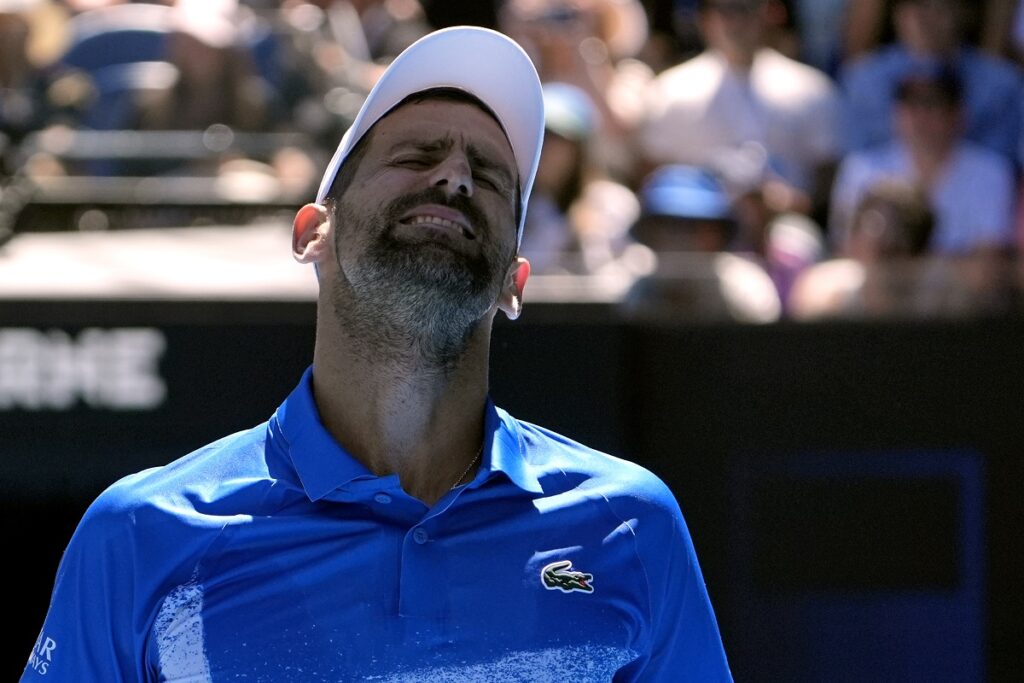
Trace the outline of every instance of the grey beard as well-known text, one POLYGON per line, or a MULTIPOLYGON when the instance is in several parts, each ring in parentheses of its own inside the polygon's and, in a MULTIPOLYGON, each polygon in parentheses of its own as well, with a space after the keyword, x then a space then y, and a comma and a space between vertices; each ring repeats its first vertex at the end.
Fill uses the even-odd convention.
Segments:
MULTIPOLYGON (((486 255, 473 260, 455 252, 438 253, 436 247, 402 242, 393 239, 388 231, 375 226, 362 225, 346 206, 338 206, 338 228, 350 230, 368 230, 376 233, 373 242, 353 267, 343 271, 332 295, 332 303, 345 335, 354 341, 359 354, 369 363, 409 363, 420 370, 447 371, 453 369, 468 347, 471 337, 497 299, 502 285, 486 255)), ((334 247, 340 249, 337 238, 334 247)))

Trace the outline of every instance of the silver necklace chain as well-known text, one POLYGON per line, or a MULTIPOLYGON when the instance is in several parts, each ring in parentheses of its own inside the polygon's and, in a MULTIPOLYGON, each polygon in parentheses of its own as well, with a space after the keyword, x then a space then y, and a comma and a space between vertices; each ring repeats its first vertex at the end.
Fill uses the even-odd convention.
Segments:
POLYGON ((480 447, 473 459, 452 486, 451 488, 454 489, 458 487, 474 465, 475 465, 482 455, 483 445, 482 443, 480 447))

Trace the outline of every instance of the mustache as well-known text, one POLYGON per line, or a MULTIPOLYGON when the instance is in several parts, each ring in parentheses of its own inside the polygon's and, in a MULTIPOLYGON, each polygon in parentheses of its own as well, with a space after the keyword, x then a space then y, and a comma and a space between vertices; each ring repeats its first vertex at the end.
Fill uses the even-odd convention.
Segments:
POLYGON ((484 213, 472 202, 470 198, 463 195, 450 195, 439 187, 432 187, 422 191, 401 197, 393 201, 384 212, 388 226, 392 225, 403 215, 411 209, 424 204, 437 204, 461 212, 472 225, 477 238, 484 232, 490 233, 490 226, 484 213))

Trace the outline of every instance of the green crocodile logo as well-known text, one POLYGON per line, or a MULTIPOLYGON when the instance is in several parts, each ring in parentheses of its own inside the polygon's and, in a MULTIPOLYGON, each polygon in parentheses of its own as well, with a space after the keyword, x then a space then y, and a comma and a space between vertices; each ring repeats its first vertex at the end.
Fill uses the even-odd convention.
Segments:
POLYGON ((593 593, 594 589, 591 584, 594 575, 573 570, 571 561, 563 560, 546 565, 541 572, 542 584, 549 590, 559 590, 566 593, 577 591, 587 593, 593 593))

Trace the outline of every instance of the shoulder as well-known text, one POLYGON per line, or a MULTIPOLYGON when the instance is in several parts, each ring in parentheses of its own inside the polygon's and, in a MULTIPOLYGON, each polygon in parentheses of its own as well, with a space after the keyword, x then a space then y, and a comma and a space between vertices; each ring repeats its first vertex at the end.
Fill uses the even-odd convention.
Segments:
POLYGON ((995 88, 1007 88, 1015 90, 1019 88, 1021 83, 1021 73, 1020 68, 1008 61, 985 53, 975 48, 966 48, 962 54, 962 60, 968 77, 972 79, 977 85, 986 89, 995 88))
POLYGON ((649 84, 649 92, 656 97, 668 97, 671 101, 688 102, 700 100, 712 94, 718 86, 721 74, 725 72, 724 62, 711 53, 707 51, 665 70, 656 76, 649 84))
POLYGON ((894 170, 902 167, 906 154, 900 145, 896 143, 884 143, 851 152, 844 157, 841 163, 842 168, 869 171, 894 170))
POLYGON ((957 160, 959 164, 977 172, 985 172, 995 175, 1012 174, 1012 166, 1003 156, 983 146, 965 140, 958 145, 957 152, 957 160))
POLYGON ((771 48, 763 48, 757 55, 754 68, 765 80, 765 84, 776 88, 781 87, 791 90, 795 94, 832 96, 837 93, 834 83, 825 73, 813 67, 790 58, 771 48))
POLYGON ((192 526, 208 517, 212 525, 223 525, 225 516, 232 516, 239 507, 239 495, 244 489, 259 486, 259 482, 268 480, 266 462, 263 456, 266 428, 262 426, 227 436, 164 466, 149 469, 124 477, 102 492, 88 509, 80 527, 93 532, 106 533, 129 527, 133 529, 151 529, 152 525, 169 526, 173 519, 192 526))
POLYGON ((710 51, 705 51, 663 71, 655 77, 654 82, 667 83, 689 78, 705 73, 721 71, 724 67, 721 61, 714 56, 710 51))
POLYGON ((603 499, 614 509, 617 517, 660 516, 670 520, 679 516, 679 506, 669 487, 655 474, 638 464, 594 449, 548 429, 526 422, 518 421, 527 461, 537 474, 547 499, 552 500, 568 497, 588 500, 603 499))
MULTIPOLYGON (((887 79, 897 76, 909 63, 909 57, 899 45, 890 45, 858 57, 847 64, 841 69, 840 80, 845 83, 849 82, 859 85, 868 85, 870 80, 880 78, 887 79)), ((881 88, 877 81, 874 88, 881 88)))

